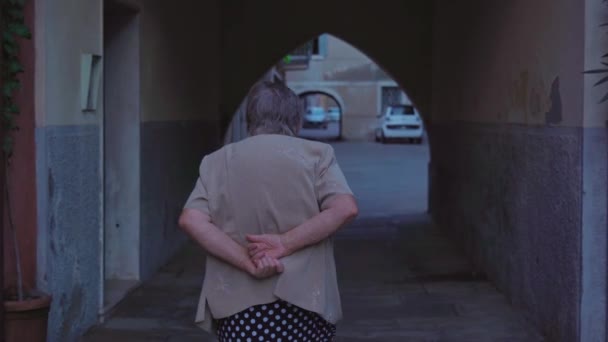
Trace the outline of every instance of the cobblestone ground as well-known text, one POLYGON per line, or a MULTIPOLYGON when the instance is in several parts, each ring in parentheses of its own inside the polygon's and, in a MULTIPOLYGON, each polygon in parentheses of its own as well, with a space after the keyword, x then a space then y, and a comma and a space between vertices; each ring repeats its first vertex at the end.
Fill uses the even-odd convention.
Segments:
POLYGON ((306 139, 312 139, 323 140, 327 141, 330 140, 334 140, 340 137, 340 122, 329 122, 326 129, 320 128, 302 128, 300 132, 299 131, 299 136, 306 139))
MULTIPOLYGON (((473 274, 467 261, 449 241, 445 240, 422 211, 426 205, 426 164, 428 160, 428 151, 425 146, 361 144, 342 144, 335 145, 338 158, 353 189, 359 198, 361 209, 361 218, 340 232, 335 241, 337 262, 344 314, 344 318, 338 325, 338 342, 385 341, 465 342, 480 341, 496 342, 544 341, 523 313, 510 306, 505 298, 481 275, 473 274)), ((164 341, 215 341, 212 336, 193 326, 192 322, 204 271, 204 254, 193 245, 188 245, 183 251, 157 273, 155 277, 133 292, 119 305, 107 322, 93 329, 82 338, 86 342, 109 341, 113 342, 164 341)))

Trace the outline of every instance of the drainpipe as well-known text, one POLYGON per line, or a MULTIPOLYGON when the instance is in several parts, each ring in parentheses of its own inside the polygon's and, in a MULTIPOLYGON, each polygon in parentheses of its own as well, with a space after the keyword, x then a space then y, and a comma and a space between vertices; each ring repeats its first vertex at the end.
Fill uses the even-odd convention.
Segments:
MULTIPOLYGON (((2 215, 0 215, 0 299, 2 299, 2 303, 0 305, 0 342, 4 342, 5 340, 4 321, 5 323, 4 304, 4 247, 4 200, 5 196, 0 195, 0 208, 2 215)), ((0 153, 0 194, 4 194, 5 189, 4 188, 5 171, 4 164, 4 153, 0 153)), ((3 141, 5 134, 4 125, 0 125, 0 141, 3 141)), ((4 52, 0 51, 0 65, 2 65, 3 53, 4 52)), ((0 96, 0 109, 3 108, 2 96, 0 96)), ((3 82, 0 77, 0 89, 2 89, 3 82)), ((0 19, 2 16, 2 6, 0 6, 0 19)), ((1 26, 0 28, 0 34, 2 33, 1 26)))
MULTIPOLYGON (((4 264, 4 213, 0 216, 0 298, 2 301, 0 304, 0 342, 4 342, 5 340, 4 321, 5 323, 4 304, 4 277, 5 273, 4 264)), ((5 184, 3 180, 5 179, 5 170, 4 153, 0 153, 0 176, 2 180, 0 183, 0 193, 5 194, 5 184)), ((4 196, 0 196, 0 208, 4 209, 5 205, 4 196)), ((5 132, 3 127, 0 133, 0 141, 3 141, 5 132)), ((0 88, 2 87, 2 83, 0 81, 0 88)), ((0 108, 2 108, 2 104, 0 101, 0 108)), ((4 211, 2 209, 2 214, 4 211)))

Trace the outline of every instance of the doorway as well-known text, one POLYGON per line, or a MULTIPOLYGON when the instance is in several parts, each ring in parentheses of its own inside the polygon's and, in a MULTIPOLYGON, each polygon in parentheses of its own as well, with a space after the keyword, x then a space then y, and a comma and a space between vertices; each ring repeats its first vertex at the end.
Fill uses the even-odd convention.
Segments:
POLYGON ((104 6, 104 130, 103 137, 104 155, 103 160, 104 182, 104 274, 102 315, 113 307, 132 289, 139 284, 140 276, 140 128, 139 21, 138 12, 116 1, 105 1, 104 6))

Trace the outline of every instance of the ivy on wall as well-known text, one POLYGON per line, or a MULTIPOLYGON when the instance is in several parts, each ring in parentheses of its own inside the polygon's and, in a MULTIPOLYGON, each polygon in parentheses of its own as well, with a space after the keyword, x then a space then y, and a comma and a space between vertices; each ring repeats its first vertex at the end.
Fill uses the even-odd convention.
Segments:
POLYGON ((14 149, 14 138, 12 133, 18 129, 16 119, 20 111, 15 99, 16 91, 22 86, 18 75, 24 72, 23 66, 19 59, 19 43, 21 39, 31 39, 31 33, 25 24, 24 9, 26 0, 0 0, 0 32, 1 36, 0 63, 0 84, 2 84, 0 106, 1 124, 2 148, 5 157, 4 162, 0 167, 5 167, 4 178, 4 193, 6 197, 7 215, 14 247, 17 276, 17 299, 21 301, 25 298, 19 246, 17 239, 16 227, 13 220, 8 185, 8 165, 14 149))
POLYGON ((31 35, 30 31, 25 24, 24 13, 25 0, 0 0, 0 33, 2 34, 1 41, 0 76, 2 83, 2 105, 1 110, 4 138, 2 142, 2 148, 9 159, 12 154, 14 145, 14 139, 11 133, 17 130, 16 117, 20 111, 18 106, 14 98, 16 92, 21 86, 19 76, 24 70, 19 58, 19 40, 23 38, 30 39, 31 35))
MULTIPOLYGON (((598 86, 608 82, 608 52, 601 57, 602 61, 601 64, 605 66, 605 68, 596 69, 592 70, 585 71, 585 73, 590 74, 598 74, 604 76, 594 84, 594 86, 598 86)), ((599 102, 602 103, 608 101, 608 90, 599 102)), ((601 27, 608 27, 608 23, 606 23, 601 25, 601 27)))
MULTIPOLYGON (((586 74, 597 74, 603 77, 595 83, 594 86, 599 86, 603 84, 608 82, 608 47, 606 47, 606 53, 601 56, 601 64, 605 67, 603 68, 585 71, 586 74)), ((608 90, 599 102, 602 103, 608 101, 608 90)), ((603 23, 605 24, 600 25, 600 28, 608 28, 608 23, 603 23)), ((604 6, 608 6, 608 0, 602 0, 604 6)))

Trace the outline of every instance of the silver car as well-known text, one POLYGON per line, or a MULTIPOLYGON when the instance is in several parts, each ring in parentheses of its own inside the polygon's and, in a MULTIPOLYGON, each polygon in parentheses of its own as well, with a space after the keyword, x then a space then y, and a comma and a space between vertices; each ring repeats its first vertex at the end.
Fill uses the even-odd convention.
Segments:
POLYGON ((323 107, 319 107, 313 106, 315 107, 307 107, 304 117, 304 127, 322 128, 325 129, 328 127, 328 115, 323 107))

